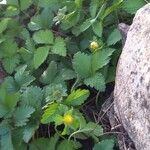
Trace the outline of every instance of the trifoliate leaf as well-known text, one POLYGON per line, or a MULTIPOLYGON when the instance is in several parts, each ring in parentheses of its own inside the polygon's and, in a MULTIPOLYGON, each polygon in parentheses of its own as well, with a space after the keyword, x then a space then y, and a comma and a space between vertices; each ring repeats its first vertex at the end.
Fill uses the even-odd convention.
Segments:
POLYGON ((26 123, 29 119, 31 116, 31 115, 35 110, 33 107, 29 106, 21 106, 17 108, 16 109, 14 113, 14 119, 15 125, 19 127, 19 126, 23 126, 27 124, 26 123))
POLYGON ((88 86, 93 87, 98 90, 103 91, 105 90, 105 80, 102 74, 100 73, 96 73, 96 74, 88 78, 84 79, 84 83, 88 86))
POLYGON ((116 44, 116 43, 122 39, 122 37, 118 29, 114 29, 110 34, 108 37, 107 42, 108 46, 116 44))
POLYGON ((66 56, 66 45, 64 39, 60 37, 56 37, 54 44, 51 51, 53 52, 51 53, 57 54, 61 56, 66 56))
POLYGON ((0 20, 0 33, 1 33, 6 30, 8 24, 9 18, 4 18, 4 20, 3 18, 1 22, 0 20))
POLYGON ((94 32, 98 37, 102 37, 103 27, 102 22, 100 21, 95 21, 95 22, 92 26, 92 28, 94 32))
POLYGON ((33 36, 34 41, 39 44, 53 44, 53 33, 49 30, 42 30, 35 32, 33 36))
POLYGON ((34 58, 34 66, 36 70, 46 59, 49 53, 49 51, 50 47, 48 46, 44 46, 46 47, 40 47, 35 51, 34 58))
POLYGON ((65 102, 65 104, 72 106, 80 106, 83 102, 84 104, 85 99, 86 101, 90 93, 89 90, 86 90, 82 89, 84 90, 79 89, 75 91, 72 91, 71 93, 64 102, 65 102))
POLYGON ((15 56, 5 58, 2 63, 3 63, 3 66, 6 71, 10 74, 13 73, 13 72, 19 63, 20 61, 19 55, 13 55, 15 56))
POLYGON ((129 13, 133 14, 137 13, 135 12, 147 3, 143 0, 131 0, 133 1, 129 0, 125 0, 127 1, 123 1, 122 6, 123 9, 129 13))
POLYGON ((104 49, 103 49, 94 53, 92 56, 92 68, 93 72, 98 71, 96 70, 100 69, 109 63, 110 59, 110 57, 114 51, 115 49, 110 48, 106 48, 104 49))
POLYGON ((108 140, 103 140, 95 145, 93 149, 94 150, 113 150, 114 144, 114 140, 110 139, 108 140))
POLYGON ((41 123, 46 124, 52 122, 54 118, 57 113, 59 105, 60 104, 55 103, 48 105, 48 106, 44 112, 44 114, 42 116, 41 123))
POLYGON ((75 71, 79 76, 80 77, 82 78, 86 78, 90 76, 91 74, 91 56, 88 55, 80 52, 79 52, 75 54, 73 60, 73 67, 75 71))

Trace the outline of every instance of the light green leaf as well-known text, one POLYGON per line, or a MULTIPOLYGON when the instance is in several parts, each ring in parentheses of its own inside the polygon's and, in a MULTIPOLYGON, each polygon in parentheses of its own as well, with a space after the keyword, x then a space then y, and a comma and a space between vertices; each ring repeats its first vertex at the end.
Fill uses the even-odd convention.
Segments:
POLYGON ((46 47, 40 47, 35 51, 34 58, 34 66, 36 70, 46 59, 48 55, 50 47, 48 46, 44 46, 46 47))
POLYGON ((75 91, 72 91, 71 93, 64 102, 68 105, 73 106, 79 106, 84 103, 85 99, 86 101, 87 99, 88 98, 90 93, 89 90, 86 90, 82 89, 84 90, 79 89, 75 91))
POLYGON ((93 149, 94 150, 113 150, 114 144, 114 140, 110 139, 108 140, 103 140, 95 145, 93 149))
POLYGON ((102 22, 100 21, 96 21, 92 26, 92 28, 94 32, 98 37, 102 37, 103 27, 102 22))
POLYGON ((57 113, 59 105, 60 104, 55 103, 48 105, 48 106, 44 112, 44 114, 42 116, 41 123, 46 124, 51 122, 52 120, 53 122, 53 119, 57 113))
POLYGON ((14 121, 16 126, 18 127, 26 125, 26 121, 27 123, 28 121, 31 116, 31 114, 36 110, 32 107, 28 106, 21 106, 17 108, 16 109, 14 113, 14 121))
POLYGON ((88 78, 84 79, 84 83, 88 86, 93 87, 98 90, 103 91, 105 90, 105 80, 102 74, 100 73, 96 73, 96 74, 88 78))
POLYGON ((4 18, 4 20, 3 18, 1 22, 0 20, 0 33, 1 33, 6 30, 8 23, 8 21, 11 19, 7 18, 4 18))
POLYGON ((108 37, 107 42, 108 46, 116 44, 116 43, 122 39, 122 37, 118 29, 114 29, 110 34, 108 37))
POLYGON ((124 2, 123 0, 122 8, 129 13, 133 14, 137 13, 135 12, 147 3, 143 0, 131 0, 133 1, 129 0, 125 0, 124 2))
POLYGON ((23 10, 27 9, 32 3, 32 0, 21 0, 20 3, 20 9, 23 10))
POLYGON ((84 78, 86 78, 90 76, 91 74, 91 56, 88 55, 80 52, 79 52, 75 54, 73 60, 73 67, 75 71, 79 76, 79 77, 84 78))
POLYGON ((40 44, 53 44, 53 33, 49 30, 41 30, 36 32, 35 32, 33 36, 33 40, 37 43, 40 44))
POLYGON ((64 39, 60 37, 56 37, 54 44, 51 51, 53 52, 51 53, 57 54, 61 56, 66 56, 66 45, 64 39))

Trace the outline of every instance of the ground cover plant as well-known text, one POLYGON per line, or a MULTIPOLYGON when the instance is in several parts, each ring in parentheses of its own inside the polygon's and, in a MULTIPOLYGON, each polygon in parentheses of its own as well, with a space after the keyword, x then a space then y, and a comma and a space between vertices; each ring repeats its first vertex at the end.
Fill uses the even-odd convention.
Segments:
POLYGON ((91 0, 87 1, 83 0, 7 0, 7 5, 0 5, 0 56, 1 68, 0 75, 1 79, 0 92, 0 149, 5 150, 61 150, 65 149, 70 150, 80 149, 107 150, 112 150, 118 144, 114 136, 105 136, 105 131, 99 122, 95 122, 94 118, 87 114, 83 108, 90 100, 94 105, 94 111, 100 111, 101 101, 98 96, 102 93, 107 93, 106 89, 114 80, 117 61, 122 48, 121 39, 122 38, 117 26, 119 22, 125 22, 130 24, 136 10, 143 6, 148 1, 140 0, 109 0, 91 0), (84 147, 84 143, 91 141, 89 147, 84 147))

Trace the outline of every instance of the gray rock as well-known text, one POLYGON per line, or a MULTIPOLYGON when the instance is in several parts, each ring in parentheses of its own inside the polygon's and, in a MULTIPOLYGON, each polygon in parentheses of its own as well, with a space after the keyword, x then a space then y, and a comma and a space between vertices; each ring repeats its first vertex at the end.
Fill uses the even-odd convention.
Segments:
POLYGON ((135 145, 137 150, 150 150, 150 3, 139 10, 136 14, 132 24, 128 32, 126 42, 121 55, 118 63, 115 83, 114 96, 114 105, 115 111, 117 115, 122 123, 124 127, 133 141, 135 145))

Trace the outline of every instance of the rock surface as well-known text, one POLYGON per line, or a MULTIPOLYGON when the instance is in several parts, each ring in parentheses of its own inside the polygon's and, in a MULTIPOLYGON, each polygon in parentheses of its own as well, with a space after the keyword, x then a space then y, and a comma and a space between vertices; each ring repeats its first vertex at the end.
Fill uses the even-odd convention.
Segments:
POLYGON ((117 115, 122 123, 124 127, 133 141, 135 145, 137 150, 150 150, 150 3, 139 10, 136 14, 132 24, 128 32, 126 42, 119 60, 117 70, 116 76, 116 80, 114 94, 114 105, 115 111, 117 115))

